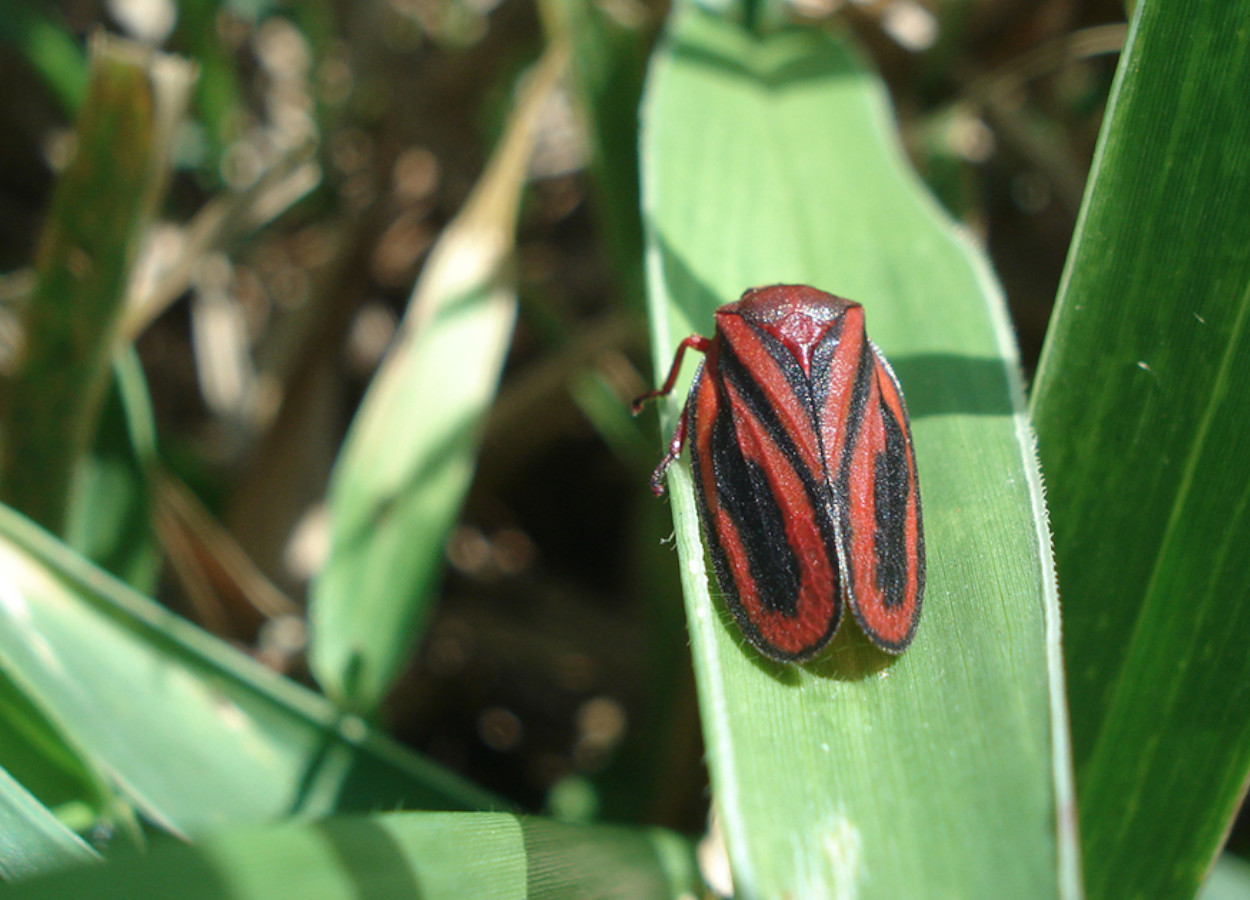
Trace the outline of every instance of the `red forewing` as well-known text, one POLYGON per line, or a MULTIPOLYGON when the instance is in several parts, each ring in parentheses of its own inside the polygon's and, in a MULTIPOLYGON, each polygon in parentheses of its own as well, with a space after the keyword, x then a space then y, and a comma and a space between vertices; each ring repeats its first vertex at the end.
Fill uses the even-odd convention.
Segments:
MULTIPOLYGON (((849 604, 862 630, 883 650, 900 653, 911 640, 920 611, 924 582, 924 547, 916 469, 906 414, 896 377, 864 332, 862 306, 807 287, 777 286, 752 290, 716 313, 716 334, 710 342, 693 337, 683 343, 708 354, 695 378, 679 430, 655 477, 656 486, 684 440, 689 442, 701 521, 725 601, 751 643, 767 656, 790 661, 808 659, 828 643, 839 625, 844 602, 849 604)), ((676 374, 680 352, 664 388, 647 396, 668 393, 676 374)))
POLYGON ((853 311, 859 321, 856 340, 847 335, 831 353, 831 378, 817 416, 824 443, 848 602, 862 630, 882 649, 898 653, 911 642, 920 612, 925 576, 925 555, 919 488, 909 425, 897 379, 882 355, 863 333, 861 308, 853 311))

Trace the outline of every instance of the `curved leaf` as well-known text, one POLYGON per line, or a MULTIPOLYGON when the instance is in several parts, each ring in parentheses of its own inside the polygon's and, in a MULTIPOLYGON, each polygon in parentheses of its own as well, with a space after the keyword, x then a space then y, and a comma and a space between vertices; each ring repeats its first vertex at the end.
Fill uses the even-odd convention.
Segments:
POLYGON ((514 114, 504 139, 464 209, 442 235, 422 273, 402 327, 357 414, 336 467, 331 494, 331 555, 312 586, 310 663, 323 689, 345 708, 368 711, 376 707, 402 669, 423 629, 442 567, 444 545, 471 480, 485 414, 493 398, 513 327, 517 302, 508 269, 520 196, 541 111, 566 62, 566 52, 553 44, 540 64, 514 114))

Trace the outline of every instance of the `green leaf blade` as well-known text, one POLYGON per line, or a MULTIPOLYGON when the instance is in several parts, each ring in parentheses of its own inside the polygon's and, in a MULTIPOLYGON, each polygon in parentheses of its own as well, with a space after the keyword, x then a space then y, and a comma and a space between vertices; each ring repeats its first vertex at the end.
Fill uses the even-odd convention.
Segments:
POLYGON ((709 333, 713 310, 752 285, 805 282, 865 303, 869 333, 892 361, 907 394, 920 469, 929 553, 929 579, 924 615, 914 645, 891 663, 848 624, 824 657, 800 668, 769 663, 749 649, 709 590, 688 470, 680 463, 669 474, 713 784, 740 896, 1072 896, 1076 894, 1066 747, 1054 592, 1040 492, 1001 302, 982 262, 954 233, 902 163, 888 123, 882 88, 843 44, 812 32, 788 31, 758 39, 700 12, 681 13, 651 72, 644 118, 644 203, 648 226, 649 282, 658 373, 678 340, 691 332, 709 333), (968 847, 1003 846, 1001 867, 968 847))
POLYGON ((495 393, 516 316, 516 295, 509 268, 520 197, 543 103, 566 62, 566 52, 553 44, 514 111, 502 142, 464 209, 442 235, 422 273, 400 332, 358 413, 336 467, 331 493, 332 533, 330 557, 312 586, 310 664, 324 690, 347 710, 372 712, 398 677, 424 631, 442 565, 444 544, 470 485, 486 413, 495 393))
POLYGON ((401 806, 429 809, 502 808, 501 800, 388 741, 357 718, 337 713, 326 700, 278 676, 104 574, 9 509, 0 506, 0 662, 5 674, 87 758, 87 769, 103 771, 144 815, 174 832, 193 836, 226 822, 249 822, 401 806))
POLYGON ((647 900, 693 896, 695 881, 690 847, 683 839, 669 833, 597 826, 572 826, 500 813, 398 813, 266 827, 248 826, 217 830, 194 845, 162 842, 144 856, 112 861, 108 867, 86 868, 24 883, 11 892, 16 899, 86 896, 104 899, 137 897, 206 900, 288 897, 322 900, 368 897, 473 898, 477 900, 505 900, 616 897, 647 900))
POLYGON ((65 537, 68 544, 87 558, 146 595, 155 589, 160 571, 161 559, 150 515, 153 500, 150 476, 157 456, 155 423, 146 381, 137 353, 132 348, 115 356, 112 368, 112 381, 102 409, 95 439, 88 455, 81 462, 70 498, 65 537))
POLYGON ((97 854, 59 820, 4 769, 0 767, 0 833, 5 837, 0 843, 0 881, 10 881, 97 859, 97 854))
POLYGON ((1244 389, 1250 370, 1250 114, 1243 97, 1250 69, 1249 3, 1196 11, 1150 0, 1137 5, 1037 379, 1033 405, 1055 524, 1055 550, 1064 587, 1067 659, 1087 884, 1096 896, 1145 897, 1193 894, 1219 848, 1250 771, 1250 701, 1241 686, 1250 678, 1250 620, 1242 549, 1250 539, 1250 493, 1244 471, 1250 452, 1250 402, 1244 389))

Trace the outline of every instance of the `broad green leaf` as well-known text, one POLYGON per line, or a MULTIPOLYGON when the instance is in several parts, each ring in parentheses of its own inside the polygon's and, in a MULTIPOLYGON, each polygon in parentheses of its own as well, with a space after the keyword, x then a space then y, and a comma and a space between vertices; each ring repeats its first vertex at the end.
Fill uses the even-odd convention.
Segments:
POLYGON ((0 850, 0 881, 11 881, 75 864, 80 864, 97 858, 95 852, 18 783, 8 772, 0 767, 0 850))
MULTIPOLYGON (((680 10, 651 68, 644 110, 643 181, 656 373, 665 372, 677 341, 691 332, 710 333, 713 311, 752 285, 805 282, 864 303, 870 335, 890 358, 907 394, 921 476, 928 555, 926 606, 914 644, 895 660, 873 649, 850 621, 823 658, 801 667, 771 663, 752 650, 736 630, 709 580, 686 463, 672 467, 669 478, 713 791, 740 897, 1073 897, 1079 895, 1055 592, 1041 492, 1011 338, 1000 295, 979 252, 961 240, 901 158, 882 85, 841 38, 794 28, 759 38, 699 10, 680 10)), ((682 397, 667 404, 670 429, 682 397)))
POLYGON ((0 507, 0 668, 87 757, 88 768, 105 772, 140 811, 167 828, 193 835, 225 822, 323 815, 336 811, 405 807, 441 809, 500 807, 501 801, 378 736, 357 718, 336 713, 325 700, 287 681, 119 583, 7 508, 0 507))
POLYGON ((688 844, 672 834, 590 826, 567 826, 500 813, 405 813, 265 828, 238 828, 210 835, 196 845, 164 844, 142 858, 118 861, 22 884, 8 896, 27 899, 72 897, 198 900, 268 900, 275 897, 297 897, 303 900, 353 900, 360 897, 469 898, 476 900, 551 900, 589 897, 640 900, 692 896, 695 885, 688 844))
POLYGON ((36 262, 37 283, 24 314, 22 351, 8 393, 0 461, 0 498, 58 534, 63 532, 73 480, 94 433, 107 387, 116 333, 139 241, 167 181, 169 150, 195 70, 185 61, 103 34, 92 41, 90 82, 76 128, 74 158, 59 179, 41 237, 36 262))
POLYGON ((517 211, 531 149, 546 100, 565 65, 566 52, 553 44, 531 76, 493 159, 464 208, 440 238, 422 272, 401 330, 361 405, 335 469, 331 491, 331 555, 312 586, 310 663, 323 689, 345 708, 372 711, 398 676, 423 630, 442 566, 444 545, 471 481, 485 413, 493 399, 515 320, 516 298, 509 271, 517 211))
POLYGON ((1250 541, 1250 391, 1250 102, 1250 1, 1207 6, 1140 0, 1119 70, 1036 384, 1033 405, 1051 507, 1064 603, 1065 643, 1086 884, 1094 897, 1192 896, 1223 840, 1250 773, 1250 593, 1245 548, 1250 541))

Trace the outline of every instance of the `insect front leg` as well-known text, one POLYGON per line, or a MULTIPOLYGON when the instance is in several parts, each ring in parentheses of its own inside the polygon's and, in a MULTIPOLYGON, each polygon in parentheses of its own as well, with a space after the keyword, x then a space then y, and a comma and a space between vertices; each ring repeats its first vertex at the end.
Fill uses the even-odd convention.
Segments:
POLYGON ((646 402, 670 394, 677 379, 685 352, 689 348, 705 354, 711 344, 711 340, 700 335, 695 334, 686 338, 678 345, 672 365, 664 383, 660 388, 647 392, 634 399, 631 404, 631 412, 635 415, 640 413, 646 402))
MULTIPOLYGON (((685 352, 688 348, 700 352, 706 353, 712 344, 712 340, 696 334, 686 338, 678 345, 672 365, 664 382, 660 388, 648 392, 635 399, 631 405, 631 412, 636 416, 646 402, 669 394, 674 388, 685 352)), ((651 483, 653 492, 658 496, 663 496, 665 489, 663 479, 668 468, 680 454, 686 440, 688 411, 684 406, 667 451, 652 476, 651 483)))

